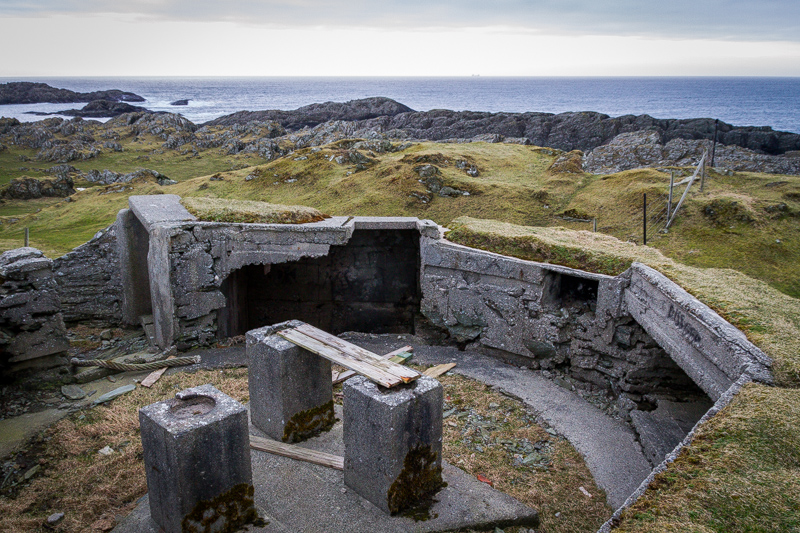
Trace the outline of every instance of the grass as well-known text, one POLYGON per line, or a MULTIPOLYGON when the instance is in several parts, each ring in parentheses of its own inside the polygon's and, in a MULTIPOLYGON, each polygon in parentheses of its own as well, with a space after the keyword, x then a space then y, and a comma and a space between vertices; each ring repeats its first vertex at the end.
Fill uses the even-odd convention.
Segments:
MULTIPOLYGON (((252 154, 223 155, 220 149, 201 150, 197 156, 161 148, 162 139, 142 134, 135 141, 122 135, 123 152, 105 152, 97 159, 71 163, 84 170, 109 168, 122 173, 147 166, 181 182, 164 188, 150 183, 133 183, 114 189, 92 186, 66 205, 61 199, 35 202, 11 201, 0 205, 0 244, 7 248, 21 242, 24 227, 30 227, 32 244, 59 256, 112 222, 131 194, 175 193, 185 198, 194 197, 255 201, 286 205, 307 205, 329 215, 408 216, 431 219, 447 227, 458 215, 522 225, 559 226, 575 230, 591 229, 591 223, 569 220, 565 215, 580 219, 597 219, 600 232, 630 242, 641 242, 641 199, 644 192, 651 200, 667 193, 669 174, 652 169, 633 170, 606 176, 594 176, 578 172, 568 163, 562 173, 551 167, 562 152, 535 147, 496 143, 418 143, 400 152, 373 153, 362 150, 357 153, 368 162, 359 166, 350 161, 352 141, 342 141, 318 148, 303 148, 268 163, 252 154), (466 196, 442 197, 431 193, 416 169, 426 164, 436 165, 440 184, 470 193, 466 196), (469 176, 460 160, 480 170, 478 176, 469 176), (73 213, 65 217, 58 212, 66 207, 73 213)), ((695 185, 669 234, 650 235, 649 244, 671 258, 688 265, 706 268, 732 268, 768 283, 789 296, 800 297, 800 280, 796 266, 800 261, 800 177, 749 173, 720 174, 710 171, 703 193, 695 185)), ((13 146, 0 153, 0 179, 36 174, 18 168, 48 167, 50 163, 20 162, 17 156, 31 153, 13 146)))
POLYGON ((537 510, 542 524, 536 531, 542 533, 595 532, 611 514, 612 510, 605 502, 605 494, 595 484, 591 474, 578 453, 565 439, 552 435, 534 422, 522 403, 494 391, 483 383, 460 376, 447 374, 438 378, 444 386, 446 410, 454 413, 444 420, 443 456, 447 461, 475 476, 480 475, 490 480, 496 488, 537 510), (524 457, 518 453, 516 465, 512 454, 502 442, 515 442, 525 441, 542 445, 544 459, 530 466, 518 463, 524 457), (485 426, 478 427, 468 422, 469 415, 485 426), (586 496, 578 487, 583 487, 591 496, 586 496), (478 438, 482 435, 488 435, 488 439, 478 438))
POLYGON ((684 531, 713 532, 757 532, 800 531, 800 445, 800 305, 800 301, 784 294, 762 282, 730 269, 706 269, 680 264, 654 249, 621 241, 605 235, 554 228, 532 228, 464 217, 456 221, 447 238, 463 244, 531 260, 556 262, 568 266, 614 275, 634 261, 645 263, 659 270, 714 309, 740 329, 774 361, 773 368, 777 387, 747 384, 731 404, 700 428, 694 441, 682 452, 677 461, 661 474, 632 508, 624 513, 619 531, 641 532, 684 531))
POLYGON ((315 209, 302 206, 291 206, 271 204, 263 202, 196 197, 188 197, 181 200, 182 205, 192 214, 202 221, 249 223, 267 223, 298 224, 321 221, 328 217, 315 209))
MULTIPOLYGON (((150 390, 141 387, 104 405, 72 415, 48 429, 27 452, 39 454, 40 471, 29 483, 14 494, 0 495, 0 531, 48 531, 42 525, 50 514, 61 510, 66 515, 58 530, 64 532, 103 531, 114 526, 117 515, 126 515, 147 491, 137 413, 140 407, 172 397, 176 391, 210 382, 223 392, 242 402, 248 401, 247 369, 227 369, 165 375, 150 390), (97 452, 107 445, 116 451, 106 457, 97 452)), ((495 419, 498 423, 490 433, 494 441, 508 439, 547 443, 547 467, 514 466, 512 456, 496 445, 488 454, 476 454, 464 440, 462 417, 451 417, 444 422, 443 458, 474 475, 483 474, 493 481, 494 486, 539 510, 542 521, 541 533, 563 533, 595 530, 612 513, 601 490, 596 487, 579 454, 564 439, 551 435, 534 423, 520 402, 495 392, 481 383, 456 375, 441 377, 448 403, 487 420, 495 419), (578 487, 583 487, 592 497, 585 496, 578 487)))
POLYGON ((139 387, 134 391, 107 404, 81 413, 76 413, 49 428, 41 438, 47 443, 38 462, 43 466, 39 474, 14 497, 0 496, 0 531, 48 531, 42 525, 49 515, 58 511, 66 513, 58 531, 68 532, 89 531, 104 531, 112 528, 117 514, 126 514, 132 510, 137 499, 147 492, 137 411, 140 407, 172 397, 176 391, 206 383, 212 383, 223 392, 240 401, 248 400, 246 368, 219 371, 201 371, 194 374, 179 373, 163 377, 150 389, 139 387), (106 456, 97 453, 104 446, 111 446, 116 452, 106 456))
POLYGON ((750 384, 744 388, 728 407, 700 428, 694 441, 665 472, 658 475, 643 497, 623 514, 619 532, 688 531, 715 532, 800 532, 800 423, 800 390, 770 388, 762 385, 750 384))

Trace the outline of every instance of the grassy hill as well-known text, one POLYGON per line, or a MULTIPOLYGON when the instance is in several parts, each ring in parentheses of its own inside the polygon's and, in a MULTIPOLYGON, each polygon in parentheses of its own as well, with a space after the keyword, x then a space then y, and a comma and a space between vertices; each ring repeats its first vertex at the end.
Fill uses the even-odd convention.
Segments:
MULTIPOLYGON (((98 230, 112 223, 129 195, 167 193, 215 198, 251 200, 313 207, 329 215, 416 216, 447 225, 460 215, 524 225, 559 226, 579 230, 591 229, 591 219, 597 218, 598 231, 625 241, 642 242, 641 209, 643 192, 650 198, 663 198, 668 188, 669 172, 652 169, 634 170, 606 176, 585 175, 562 151, 510 144, 471 143, 467 144, 417 143, 396 152, 354 148, 355 141, 341 141, 321 147, 304 148, 268 162, 254 154, 223 155, 219 149, 207 149, 194 156, 160 148, 160 140, 141 135, 122 150, 73 164, 78 168, 130 172, 138 166, 157 170, 180 183, 164 187, 148 181, 99 186, 86 182, 75 184, 88 189, 72 196, 73 203, 62 199, 8 200, 0 206, 0 245, 4 249, 20 246, 25 226, 30 228, 32 245, 55 257, 86 241, 98 230)), ((800 177, 749 173, 719 174, 711 170, 703 193, 694 188, 668 234, 650 234, 648 244, 686 265, 736 269, 793 296, 800 297, 800 280, 796 267, 800 262, 800 177)), ((45 176, 44 171, 20 170, 19 149, 10 147, 0 153, 0 182, 22 175, 45 176)), ((651 203, 651 211, 664 207, 651 203)))
MULTIPOLYGON (((670 170, 635 170, 604 176, 581 173, 574 153, 514 144, 364 143, 348 140, 312 148, 302 148, 271 161, 252 153, 227 154, 220 147, 194 151, 163 149, 163 139, 149 133, 119 138, 123 152, 104 152, 96 158, 70 163, 82 171, 107 169, 126 173, 143 166, 160 172, 179 182, 165 187, 145 180, 109 185, 76 182, 85 189, 65 199, 5 200, 0 206, 0 249, 20 247, 25 226, 30 228, 32 245, 55 257, 86 241, 98 230, 112 223, 130 195, 174 193, 186 197, 247 200, 308 206, 328 215, 388 215, 427 218, 454 229, 448 237, 457 242, 528 259, 549 261, 598 272, 617 274, 635 260, 647 263, 663 272, 736 325, 775 361, 776 387, 748 384, 727 408, 700 429, 695 441, 624 516, 620 531, 791 531, 800 529, 800 389, 800 194, 800 177, 710 171, 704 191, 693 190, 669 233, 652 235, 646 247, 640 245, 642 193, 653 199, 666 194, 670 170), (596 217, 599 234, 587 231, 596 217)), ((8 145, 0 154, 0 185, 20 176, 45 177, 49 163, 32 161, 37 151, 8 145)))

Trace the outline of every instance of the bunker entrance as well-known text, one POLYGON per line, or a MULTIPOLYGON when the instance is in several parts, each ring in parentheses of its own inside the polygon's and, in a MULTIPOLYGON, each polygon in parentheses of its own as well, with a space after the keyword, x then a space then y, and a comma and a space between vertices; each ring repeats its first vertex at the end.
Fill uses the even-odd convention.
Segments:
POLYGON ((297 319, 335 334, 347 331, 374 333, 413 333, 415 317, 419 310, 420 299, 419 278, 420 261, 419 248, 419 233, 415 230, 357 230, 345 246, 331 246, 329 255, 284 263, 246 266, 234 272, 223 282, 221 289, 226 298, 226 306, 218 311, 218 335, 223 338, 243 334, 249 330, 293 319, 297 319))

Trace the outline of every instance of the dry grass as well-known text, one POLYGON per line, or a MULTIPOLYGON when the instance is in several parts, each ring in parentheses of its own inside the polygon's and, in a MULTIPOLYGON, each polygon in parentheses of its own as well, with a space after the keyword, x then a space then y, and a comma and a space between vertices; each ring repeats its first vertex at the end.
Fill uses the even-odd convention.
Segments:
POLYGON ((623 514, 619 532, 688 531, 713 532, 800 532, 800 426, 796 422, 800 417, 800 390, 774 389, 751 383, 717 416, 701 427, 692 446, 684 450, 674 464, 666 471, 658 475, 644 496, 623 514))
POLYGON ((298 224, 321 221, 329 217, 321 213, 316 209, 303 206, 294 206, 280 205, 257 201, 196 197, 182 198, 181 202, 188 211, 202 221, 208 221, 238 223, 263 223, 298 224))
MULTIPOLYGON (((64 532, 103 532, 114 526, 117 516, 128 514, 146 490, 137 412, 140 407, 172 397, 176 391, 208 382, 239 401, 248 401, 247 369, 228 369, 175 374, 163 377, 150 389, 140 388, 105 405, 73 415, 50 428, 28 449, 27 454, 37 454, 43 470, 12 497, 0 496, 0 531, 47 531, 42 524, 50 514, 61 511, 67 515, 57 530, 64 532), (115 452, 105 457, 97 452, 106 445, 115 452)), ((482 383, 455 375, 441 376, 448 405, 483 421, 496 420, 488 432, 493 444, 479 453, 463 434, 468 417, 450 416, 444 422, 444 458, 471 474, 485 476, 500 490, 539 510, 542 521, 541 533, 593 531, 611 514, 602 491, 596 487, 580 456, 566 440, 548 433, 535 423, 521 402, 496 393, 482 383), (514 457, 497 440, 544 444, 542 464, 525 465, 514 462, 514 457), (593 497, 586 497, 578 487, 584 487, 593 497)))
POLYGON ((173 396, 176 391, 206 383, 210 383, 237 400, 246 401, 248 397, 246 369, 203 371, 192 374, 179 373, 163 377, 150 389, 140 388, 107 404, 64 419, 49 429, 40 437, 42 445, 33 447, 42 451, 38 461, 42 466, 40 473, 13 498, 0 496, 0 531, 48 531, 42 525, 50 514, 61 511, 66 515, 58 530, 65 532, 86 532, 105 531, 113 527, 116 515, 129 513, 137 499, 146 493, 145 474, 142 461, 142 448, 138 422, 138 408, 173 396), (97 453, 104 446, 110 446, 116 451, 107 457, 97 453))
POLYGON ((535 422, 522 403, 494 391, 483 383, 456 375, 445 375, 438 378, 444 386, 446 413, 453 413, 444 420, 443 456, 447 461, 473 475, 486 477, 498 489, 539 511, 541 520, 540 533, 594 532, 609 517, 612 511, 605 501, 605 494, 596 486, 590 473, 577 451, 564 439, 550 434, 535 422), (525 442, 541 446, 541 450, 533 463, 521 464, 525 457, 510 451, 504 443, 516 443, 525 442), (592 497, 585 496, 578 487, 583 487, 592 497))

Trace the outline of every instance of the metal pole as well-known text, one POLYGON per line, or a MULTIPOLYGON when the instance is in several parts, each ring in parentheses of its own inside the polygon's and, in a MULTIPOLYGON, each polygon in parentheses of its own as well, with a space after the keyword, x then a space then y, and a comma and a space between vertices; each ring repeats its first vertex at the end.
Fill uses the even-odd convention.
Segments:
POLYGON ((24 246, 27 247, 29 246, 29 229, 30 228, 26 227, 24 233, 24 246))
POLYGON ((647 243, 647 208, 646 193, 643 193, 643 244, 646 245, 647 243))
POLYGON ((669 192, 667 206, 667 214, 666 216, 668 222, 671 216, 673 198, 674 178, 674 169, 671 173, 669 192))
POLYGON ((713 169, 715 166, 715 151, 717 140, 717 135, 719 119, 715 119, 714 137, 713 138, 712 148, 711 163, 710 165, 713 169))
POLYGON ((597 217, 593 218, 593 232, 597 232, 597 217))

